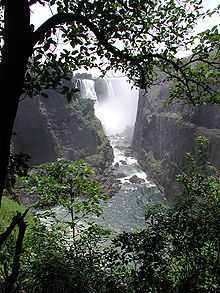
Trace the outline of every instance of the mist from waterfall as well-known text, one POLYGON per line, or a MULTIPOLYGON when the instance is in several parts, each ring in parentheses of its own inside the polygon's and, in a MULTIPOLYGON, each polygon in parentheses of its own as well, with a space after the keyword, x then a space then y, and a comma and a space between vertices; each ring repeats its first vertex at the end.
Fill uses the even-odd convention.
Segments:
POLYGON ((80 89, 82 98, 91 99, 96 100, 95 105, 95 113, 97 117, 101 122, 105 131, 108 136, 119 134, 125 131, 132 132, 134 127, 136 117, 138 102, 138 89, 132 88, 124 76, 120 78, 113 78, 109 79, 97 80, 101 83, 96 84, 96 80, 88 79, 83 79, 79 80, 80 85, 80 89), (102 90, 98 90, 101 85, 102 90))
POLYGON ((114 160, 112 166, 108 169, 106 174, 111 174, 116 179, 115 184, 120 184, 119 188, 108 201, 102 203, 103 212, 102 217, 92 219, 97 223, 117 233, 125 231, 133 231, 145 226, 145 205, 149 203, 157 203, 163 201, 163 196, 155 184, 151 181, 134 156, 130 147, 135 123, 137 110, 139 93, 138 89, 132 89, 131 86, 124 77, 103 79, 94 79, 87 75, 83 76, 73 77, 74 87, 80 89, 81 98, 94 100, 94 107, 95 113, 103 125, 105 132, 109 139, 109 142, 113 150, 114 160))

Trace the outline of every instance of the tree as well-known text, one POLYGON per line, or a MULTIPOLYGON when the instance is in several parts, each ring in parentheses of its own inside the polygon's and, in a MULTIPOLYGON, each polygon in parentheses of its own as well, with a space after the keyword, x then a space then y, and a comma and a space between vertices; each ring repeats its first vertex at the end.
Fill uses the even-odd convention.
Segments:
MULTIPOLYGON (((204 15, 201 11, 201 0, 193 0, 176 1, 172 0, 160 1, 149 0, 145 1, 137 0, 110 0, 106 1, 102 0, 89 1, 81 0, 1 0, 1 21, 2 35, 4 40, 1 52, 0 80, 2 100, 0 111, 0 193, 2 194, 7 168, 11 135, 21 93, 33 94, 42 93, 42 89, 57 86, 61 77, 65 78, 70 71, 83 67, 97 66, 104 72, 109 69, 118 69, 128 74, 138 86, 145 88, 153 83, 157 77, 157 72, 164 71, 168 79, 172 78, 177 81, 177 93, 181 93, 181 97, 187 98, 193 104, 195 89, 200 93, 205 91, 209 96, 214 97, 214 102, 219 102, 215 85, 210 87, 210 82, 215 83, 216 78, 219 67, 218 57, 219 53, 219 34, 217 28, 206 32, 196 37, 190 33, 198 19, 204 15), (30 23, 30 7, 36 3, 57 7, 57 12, 38 28, 35 30, 30 23), (175 58, 179 47, 190 48, 194 43, 193 56, 188 60, 181 60, 175 58), (57 46, 57 34, 60 30, 63 42, 69 43, 69 46, 60 52, 54 51, 57 46), (198 70, 189 66, 194 63, 205 68, 205 74, 198 74, 198 70), (96 62, 101 57, 102 62, 96 62), (11 82, 12 72, 14 78, 11 82), (208 83, 204 82, 208 78, 208 83)), ((200 102, 198 93, 196 102, 200 102)))
MULTIPOLYGON (((134 292, 177 292, 218 292, 220 288, 220 279, 219 275, 220 263, 220 254, 219 227, 218 223, 220 212, 220 186, 219 175, 213 167, 207 162, 208 148, 208 140, 203 137, 198 137, 196 144, 195 155, 187 154, 185 170, 178 177, 178 182, 182 184, 183 188, 183 192, 179 196, 175 204, 171 206, 166 206, 161 204, 147 207, 146 212, 146 225, 144 229, 136 233, 124 233, 119 236, 115 243, 122 255, 120 261, 129 264, 134 268, 133 278, 129 288, 133 288, 134 292)), ((119 259, 118 255, 115 256, 119 259)))
MULTIPOLYGON (((194 154, 187 154, 185 168, 177 180, 183 185, 183 189, 175 204, 171 206, 163 204, 146 206, 146 224, 144 228, 139 230, 115 235, 110 235, 100 227, 92 225, 82 230, 79 237, 75 237, 74 242, 70 241, 62 226, 54 224, 48 229, 37 222, 28 231, 24 246, 29 247, 23 255, 21 265, 21 275, 18 281, 20 290, 31 292, 107 292, 171 292, 218 292, 220 288, 220 243, 219 238, 220 228, 219 224, 220 206, 220 181, 219 175, 207 161, 208 141, 202 137, 198 137, 194 154)), ((63 172, 60 167, 66 165, 62 163, 48 165, 43 171, 58 179, 63 172)), ((41 188, 46 188, 42 181, 41 188)), ((77 185, 81 180, 76 179, 77 185)), ((69 181, 68 177, 62 181, 69 181)), ((66 192, 69 187, 67 182, 66 192)))
POLYGON ((104 192, 103 187, 94 179, 95 172, 91 167, 82 160, 76 161, 73 163, 59 158, 57 161, 39 166, 34 173, 28 176, 24 177, 24 186, 28 189, 30 193, 38 194, 39 198, 37 205, 37 207, 48 207, 56 205, 62 205, 69 213, 71 220, 67 222, 72 231, 72 237, 74 242, 76 231, 76 227, 82 220, 85 224, 90 216, 100 216, 102 212, 101 201, 108 199, 104 192))

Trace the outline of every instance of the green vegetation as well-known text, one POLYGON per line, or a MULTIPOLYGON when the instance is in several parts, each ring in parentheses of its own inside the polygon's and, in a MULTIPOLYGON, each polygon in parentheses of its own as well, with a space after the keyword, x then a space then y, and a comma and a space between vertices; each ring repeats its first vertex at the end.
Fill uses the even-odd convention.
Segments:
MULTIPOLYGON (((164 72, 167 81, 174 80, 175 88, 171 98, 182 100, 192 104, 219 103, 219 90, 216 85, 219 79, 219 48, 220 40, 218 27, 211 28, 195 36, 191 32, 200 17, 219 13, 219 7, 212 11, 203 13, 200 0, 130 1, 113 0, 107 1, 98 0, 88 1, 33 0, 11 1, 0 1, 1 31, 2 39, 0 77, 2 104, 0 118, 0 199, 5 185, 13 125, 18 107, 19 96, 24 92, 29 95, 44 94, 44 89, 59 87, 61 78, 66 78, 70 71, 97 66, 103 74, 109 69, 118 70, 127 74, 134 83, 143 89, 152 85, 158 78, 157 72, 164 72), (55 14, 37 29, 30 25, 30 8, 34 3, 48 4, 56 9, 55 14), (177 59, 176 55, 182 46, 187 50, 193 49, 189 59, 177 59), (68 44, 70 49, 56 50, 59 41, 56 36, 61 33, 62 41, 68 44), (13 86, 11 86, 11 76, 14 72, 13 86)), ((112 240, 105 231, 91 223, 77 238, 74 233, 76 217, 72 216, 71 228, 74 236, 70 243, 65 227, 54 225, 46 228, 36 220, 30 224, 26 234, 24 214, 13 218, 17 232, 13 231, 7 237, 6 241, 1 241, 0 266, 0 290, 7 293, 22 292, 132 292, 218 292, 220 288, 219 240, 220 194, 219 176, 206 163, 207 142, 200 138, 196 157, 188 156, 186 171, 177 179, 183 185, 184 191, 176 205, 172 207, 159 206, 147 209, 146 218, 146 228, 138 233, 125 233, 112 240)), ((55 165, 46 169, 46 174, 33 174, 30 179, 31 184, 47 203, 53 204, 58 203, 63 204, 72 213, 74 209, 83 216, 92 213, 101 214, 98 202, 100 189, 86 174, 91 174, 85 165, 82 170, 64 162, 62 166, 58 165, 58 173, 55 165), (84 202, 77 202, 74 195, 88 196, 89 200, 84 202)), ((2 221, 6 225, 10 215, 3 208, 0 212, 4 216, 2 221)), ((75 91, 66 89, 66 95, 69 100, 75 91)), ((14 203, 8 202, 13 212, 17 207, 14 203)), ((1 229, 7 232, 8 228, 2 225, 1 229)))
POLYGON ((162 163, 160 160, 156 160, 154 157, 152 152, 149 152, 144 154, 144 161, 142 163, 144 167, 147 167, 144 169, 148 169, 152 170, 152 177, 155 178, 159 177, 163 175, 162 172, 162 163))
MULTIPOLYGON (((1 206, 0 223, 0 233, 3 232, 6 227, 10 224, 11 220, 16 213, 17 212, 21 212, 22 214, 25 210, 25 207, 20 204, 19 204, 13 200, 6 197, 3 197, 1 206)), ((29 218, 30 220, 30 217, 29 218)))
POLYGON ((77 99, 73 99, 70 104, 66 107, 70 108, 71 118, 75 126, 75 135, 77 138, 78 143, 76 142, 76 147, 70 150, 73 152, 75 160, 79 159, 84 158, 88 163, 97 168, 104 169, 108 165, 110 165, 112 160, 111 153, 108 140, 105 134, 100 121, 96 118, 94 111, 94 101, 90 99, 84 99, 81 98, 77 99))
POLYGON ((87 220, 91 215, 100 216, 102 211, 100 204, 100 202, 107 199, 101 186, 94 178, 95 172, 88 164, 81 160, 73 163, 62 159, 60 159, 55 162, 42 165, 36 169, 34 173, 24 178, 24 184, 30 193, 34 193, 39 195, 39 199, 36 206, 41 207, 59 205, 67 209, 72 218, 69 224, 72 230, 73 239, 75 236, 75 228, 78 222, 87 220))
POLYGON ((197 141, 197 148, 195 158, 188 154, 186 160, 186 168, 182 175, 178 176, 178 181, 182 184, 184 189, 175 206, 171 207, 161 206, 157 206, 148 208, 146 214, 146 223, 147 227, 139 233, 119 235, 119 244, 124 253, 124 260, 131 258, 130 262, 134 261, 138 267, 138 271, 135 271, 135 280, 138 285, 139 290, 133 292, 141 292, 146 289, 150 292, 218 292, 220 285, 219 271, 220 267, 220 255, 219 226, 218 224, 220 212, 220 184, 219 177, 206 161, 208 144, 206 139, 199 137, 197 141))
MULTIPOLYGON (((94 223, 90 223, 78 234, 72 238, 69 230, 61 223, 54 223, 48 228, 36 220, 30 224, 24 243, 24 249, 21 262, 21 272, 18 282, 21 292, 96 292, 100 293, 127 292, 131 293, 142 292, 179 292, 217 292, 220 288, 220 243, 219 239, 220 231, 219 221, 220 213, 220 177, 207 161, 208 141, 202 137, 198 137, 195 155, 187 154, 184 172, 176 178, 183 187, 183 191, 174 206, 157 205, 146 207, 146 225, 143 230, 131 233, 122 233, 115 237, 94 223)), ((53 175, 57 180, 62 178, 63 182, 68 208, 72 203, 69 199, 69 188, 72 183, 84 190, 84 184, 89 178, 81 178, 79 170, 86 174, 91 173, 83 162, 68 165, 67 162, 61 161, 46 166, 41 176, 47 178, 53 175), (69 171, 75 172, 75 180, 68 177, 69 171), (63 177, 65 171, 67 176, 63 177)), ((10 266, 10 246, 5 246, 4 255, 8 256, 7 261, 10 266)), ((17 209, 17 205, 9 201, 12 210, 17 209)), ((96 206, 91 208, 93 212, 97 213, 96 206)), ((4 198, 3 209, 8 200, 4 198)), ((47 188, 47 180, 43 188, 47 188)), ((88 183, 89 189, 93 189, 88 183)))

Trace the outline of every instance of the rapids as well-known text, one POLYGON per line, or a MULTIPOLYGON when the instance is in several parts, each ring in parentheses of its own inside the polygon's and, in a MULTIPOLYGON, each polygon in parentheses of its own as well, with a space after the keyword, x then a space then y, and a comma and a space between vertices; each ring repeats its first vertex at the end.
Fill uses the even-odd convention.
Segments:
MULTIPOLYGON (((102 96, 96 97, 95 80, 91 79, 77 79, 77 83, 81 93, 81 97, 85 99, 91 99, 95 101, 94 106, 96 116, 101 122, 112 147, 114 154, 113 171, 116 176, 122 183, 119 191, 107 201, 101 203, 103 207, 103 215, 97 218, 91 218, 91 220, 115 232, 130 231, 136 230, 144 226, 145 222, 145 205, 160 202, 165 199, 162 194, 154 183, 148 178, 147 174, 143 171, 136 158, 132 156, 130 147, 133 129, 135 123, 138 100, 138 90, 130 87, 125 78, 104 80, 103 81, 108 92, 103 93, 103 100, 102 96), (131 182, 129 179, 135 175, 139 182, 131 182)), ((64 208, 58 206, 52 209, 57 218, 61 221, 70 221, 70 216, 64 208)))

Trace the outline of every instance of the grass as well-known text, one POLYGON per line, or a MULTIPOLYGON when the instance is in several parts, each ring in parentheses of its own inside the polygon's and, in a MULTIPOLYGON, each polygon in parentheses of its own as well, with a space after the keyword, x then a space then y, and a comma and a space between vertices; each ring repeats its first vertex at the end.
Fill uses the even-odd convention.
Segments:
MULTIPOLYGON (((2 199, 2 201, 0 211, 0 233, 4 231, 8 226, 10 223, 12 219, 16 214, 18 212, 22 213, 24 212, 26 208, 22 205, 13 200, 8 198, 4 196, 2 199)), ((33 220, 33 216, 29 214, 26 217, 26 219, 28 223, 32 221, 33 220)))
MULTIPOLYGON (((5 267, 10 271, 12 265, 14 254, 16 244, 16 240, 18 236, 18 228, 17 226, 1 247, 0 252, 0 284, 4 277, 5 267)), ((13 218, 18 212, 22 213, 27 209, 22 205, 15 201, 4 196, 2 199, 0 210, 0 234, 4 232, 10 224, 13 218)), ((32 214, 28 213, 25 218, 25 221, 28 225, 23 244, 22 256, 30 250, 28 243, 29 239, 32 234, 32 228, 34 224, 34 217, 32 214)))

